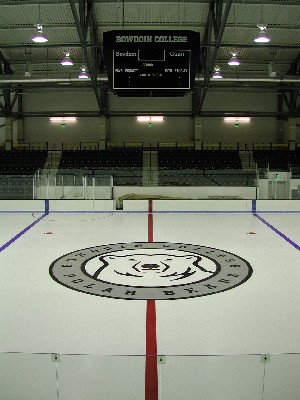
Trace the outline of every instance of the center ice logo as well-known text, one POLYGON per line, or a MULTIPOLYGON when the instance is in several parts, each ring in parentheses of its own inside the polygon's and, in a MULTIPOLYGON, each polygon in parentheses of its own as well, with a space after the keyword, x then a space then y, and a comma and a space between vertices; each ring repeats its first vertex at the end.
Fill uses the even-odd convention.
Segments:
POLYGON ((183 255, 181 251, 167 250, 160 254, 156 249, 148 249, 147 253, 132 250, 126 254, 119 255, 113 254, 98 257, 90 261, 85 265, 85 269, 89 275, 98 280, 122 285, 141 286, 151 287, 160 286, 181 285, 206 279, 216 272, 217 268, 216 263, 209 259, 201 256, 190 253, 183 255))
POLYGON ((159 242, 149 243, 137 242, 105 245, 75 251, 61 257, 52 263, 50 267, 50 275, 55 281, 64 286, 77 291, 97 296, 135 300, 165 300, 198 297, 216 293, 231 289, 243 283, 251 277, 252 269, 248 262, 238 256, 226 251, 197 245, 159 242))

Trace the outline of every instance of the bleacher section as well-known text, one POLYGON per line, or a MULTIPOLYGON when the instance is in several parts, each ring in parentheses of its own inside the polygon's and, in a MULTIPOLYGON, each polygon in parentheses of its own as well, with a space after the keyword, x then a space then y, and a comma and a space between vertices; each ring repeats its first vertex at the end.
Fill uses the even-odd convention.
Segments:
POLYGON ((47 150, 12 150, 8 151, 2 150, 4 151, 0 151, 0 175, 33 175, 38 169, 42 169, 44 165, 47 158, 47 150))
POLYGON ((42 169, 45 163, 47 156, 47 150, 0 150, 0 199, 32 199, 34 186, 33 177, 37 170, 42 169))
MULTIPOLYGON (((13 184, 9 180, 11 175, 17 178, 24 176, 31 181, 27 186, 28 196, 32 196, 32 177, 39 168, 40 176, 54 171, 54 178, 58 184, 64 175, 76 176, 113 177, 113 185, 132 186, 152 186, 155 178, 155 185, 166 186, 251 186, 255 185, 257 174, 255 164, 250 169, 247 161, 247 167, 243 168, 238 149, 234 150, 207 149, 198 150, 179 147, 175 147, 148 149, 127 147, 113 148, 102 150, 98 149, 90 150, 68 150, 58 151, 61 155, 58 168, 54 169, 47 161, 47 169, 43 169, 47 159, 47 150, 0 150, 0 165, 1 187, 6 187, 13 184), (144 179, 149 175, 151 180, 144 179)), ((283 149, 255 149, 251 152, 259 171, 288 171, 292 169, 293 177, 300 177, 300 148, 291 151, 287 147, 283 149)), ((11 192, 18 194, 22 185, 14 179, 14 185, 11 192)), ((0 192, 4 192, 1 188, 0 192)))
POLYGON ((58 173, 67 173, 67 171, 79 169, 84 170, 86 174, 113 176, 114 180, 114 185, 142 185, 143 153, 142 149, 115 149, 113 150, 66 150, 62 151, 58 173))
POLYGON ((172 149, 158 151, 158 169, 168 169, 172 170, 177 169, 218 170, 233 169, 242 169, 241 161, 237 150, 192 150, 172 149))
POLYGON ((250 186, 254 184, 255 180, 255 174, 242 171, 242 164, 237 150, 198 150, 176 149, 159 149, 158 154, 158 171, 159 185, 164 186, 168 185, 193 186, 220 186, 224 185, 229 186, 245 185, 250 186))
POLYGON ((292 151, 288 150, 254 150, 253 156, 259 168, 268 168, 272 171, 288 171, 292 167, 300 167, 300 149, 292 151))

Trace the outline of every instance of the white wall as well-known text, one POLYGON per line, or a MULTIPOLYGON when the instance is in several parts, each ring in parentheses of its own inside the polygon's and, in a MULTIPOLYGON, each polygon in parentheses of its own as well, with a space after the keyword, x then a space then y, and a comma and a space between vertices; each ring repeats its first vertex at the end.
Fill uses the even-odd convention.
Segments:
MULTIPOLYGON (((217 118, 207 117, 201 118, 202 130, 202 140, 207 143, 225 142, 230 143, 234 143, 239 142, 243 144, 251 144, 252 142, 265 143, 276 141, 277 123, 277 118, 259 117, 252 117, 249 124, 240 123, 240 127, 236 128, 234 123, 225 123, 223 118, 217 118)), ((273 112, 277 112, 277 97, 275 93, 267 93, 257 91, 253 92, 246 91, 233 93, 229 92, 208 90, 203 107, 203 111, 226 111, 231 112, 235 111, 246 112, 259 112, 264 111, 273 112)))
POLYGON ((184 96, 180 97, 120 97, 116 95, 109 91, 108 99, 109 109, 111 112, 120 111, 138 111, 142 112, 149 111, 153 112, 158 111, 158 112, 167 111, 185 111, 190 112, 192 105, 192 94, 190 93, 184 96))
POLYGON ((189 142, 193 141, 194 121, 192 117, 165 117, 164 122, 160 123, 153 122, 152 128, 148 128, 147 123, 137 122, 136 117, 139 113, 144 113, 148 111, 160 113, 166 111, 178 112, 183 111, 190 113, 192 108, 192 95, 188 94, 182 97, 168 97, 164 98, 152 97, 135 98, 119 97, 109 92, 108 102, 109 100, 109 111, 113 113, 123 111, 136 112, 136 116, 124 117, 111 117, 109 121, 110 131, 109 140, 113 142, 128 142, 132 141, 137 142, 151 143, 164 142, 189 142))
MULTIPOLYGON (((49 121, 49 117, 28 117, 24 119, 25 142, 49 142, 50 146, 54 143, 69 142, 92 142, 99 141, 99 131, 100 119, 97 117, 84 117, 78 118, 77 122, 73 123, 66 123, 66 127, 62 129, 59 123, 53 123, 49 121)), ((79 90, 67 90, 44 92, 28 92, 23 94, 23 112, 46 111, 64 112, 71 111, 97 111, 98 107, 95 96, 93 91, 89 90, 77 89, 79 90)))
POLYGON ((64 111, 98 111, 95 94, 92 90, 78 89, 69 89, 59 90, 61 89, 46 91, 44 88, 43 91, 28 91, 23 94, 23 112, 38 111, 55 111, 59 112, 64 111))
POLYGON ((166 117, 163 122, 159 123, 152 122, 152 128, 148 128, 148 124, 146 123, 137 122, 136 117, 116 117, 114 118, 110 118, 110 128, 109 141, 114 142, 142 142, 145 144, 155 144, 158 142, 192 142, 193 140, 194 119, 191 117, 166 117))
POLYGON ((223 118, 203 117, 205 118, 201 118, 202 128, 202 141, 205 143, 216 143, 220 142, 227 143, 235 143, 239 142, 241 145, 246 144, 251 148, 251 144, 254 142, 259 143, 276 143, 276 136, 277 122, 276 118, 261 118, 263 117, 251 118, 251 123, 240 123, 240 127, 236 128, 234 123, 225 123, 223 118))
MULTIPOLYGON (((142 142, 146 143, 169 142, 191 142, 194 137, 194 117, 165 117, 164 123, 159 124, 155 122, 150 130, 146 124, 137 123, 135 116, 118 116, 114 115, 107 120, 108 134, 107 140, 113 142, 142 142)), ((276 142, 277 118, 258 117, 252 118, 251 123, 246 125, 240 123, 240 128, 235 128, 233 124, 225 124, 222 117, 201 117, 201 123, 202 141, 206 144, 222 142, 246 144, 250 145, 254 142, 263 143, 276 142)), ((100 122, 98 117, 80 117, 75 125, 67 124, 65 129, 61 129, 59 124, 55 126, 49 122, 49 118, 43 117, 27 117, 24 122, 25 132, 25 142, 41 142, 46 141, 50 143, 73 142, 85 141, 92 142, 99 140, 99 128, 100 122)), ((23 93, 23 107, 25 112, 44 111, 99 111, 94 92, 90 90, 81 90, 59 89, 58 91, 38 92, 32 91, 23 93)), ((233 92, 210 89, 207 93, 203 107, 203 112, 222 111, 239 111, 243 112, 268 111, 273 112, 277 111, 277 93, 258 91, 241 91, 233 92)), ((128 112, 144 113, 148 111, 155 112, 169 111, 190 113, 192 109, 192 94, 190 93, 183 97, 167 98, 146 97, 142 98, 119 97, 110 92, 108 96, 109 113, 128 112)), ((300 134, 297 134, 297 140, 300 141, 300 134)))
POLYGON ((51 123, 48 117, 31 117, 24 119, 25 138, 25 142, 48 142, 50 147, 53 143, 60 144, 63 142, 94 142, 99 141, 99 130, 100 120, 99 118, 81 117, 74 123, 66 123, 65 128, 61 128, 60 123, 51 123))

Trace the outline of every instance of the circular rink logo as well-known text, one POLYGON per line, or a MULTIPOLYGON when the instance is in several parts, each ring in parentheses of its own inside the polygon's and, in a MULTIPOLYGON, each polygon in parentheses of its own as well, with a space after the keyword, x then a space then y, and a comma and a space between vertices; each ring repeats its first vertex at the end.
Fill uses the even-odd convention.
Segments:
POLYGON ((134 242, 103 245, 75 251, 67 254, 54 261, 50 267, 50 275, 55 281, 64 286, 77 291, 93 295, 111 298, 131 300, 164 300, 183 299, 210 295, 232 289, 248 280, 252 274, 252 269, 249 263, 237 255, 218 249, 198 245, 160 242, 134 242))

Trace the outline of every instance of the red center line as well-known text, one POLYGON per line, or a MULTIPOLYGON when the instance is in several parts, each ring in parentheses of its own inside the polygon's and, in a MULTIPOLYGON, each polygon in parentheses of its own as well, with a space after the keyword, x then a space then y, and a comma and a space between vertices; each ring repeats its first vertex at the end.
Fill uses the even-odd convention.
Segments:
MULTIPOLYGON (((147 300, 146 321, 146 354, 145 377, 145 400, 158 400, 158 384, 157 361, 157 348, 156 325, 156 313, 155 300, 147 300)), ((153 221, 152 204, 152 200, 149 200, 148 205, 148 242, 151 243, 153 242, 153 221)))

